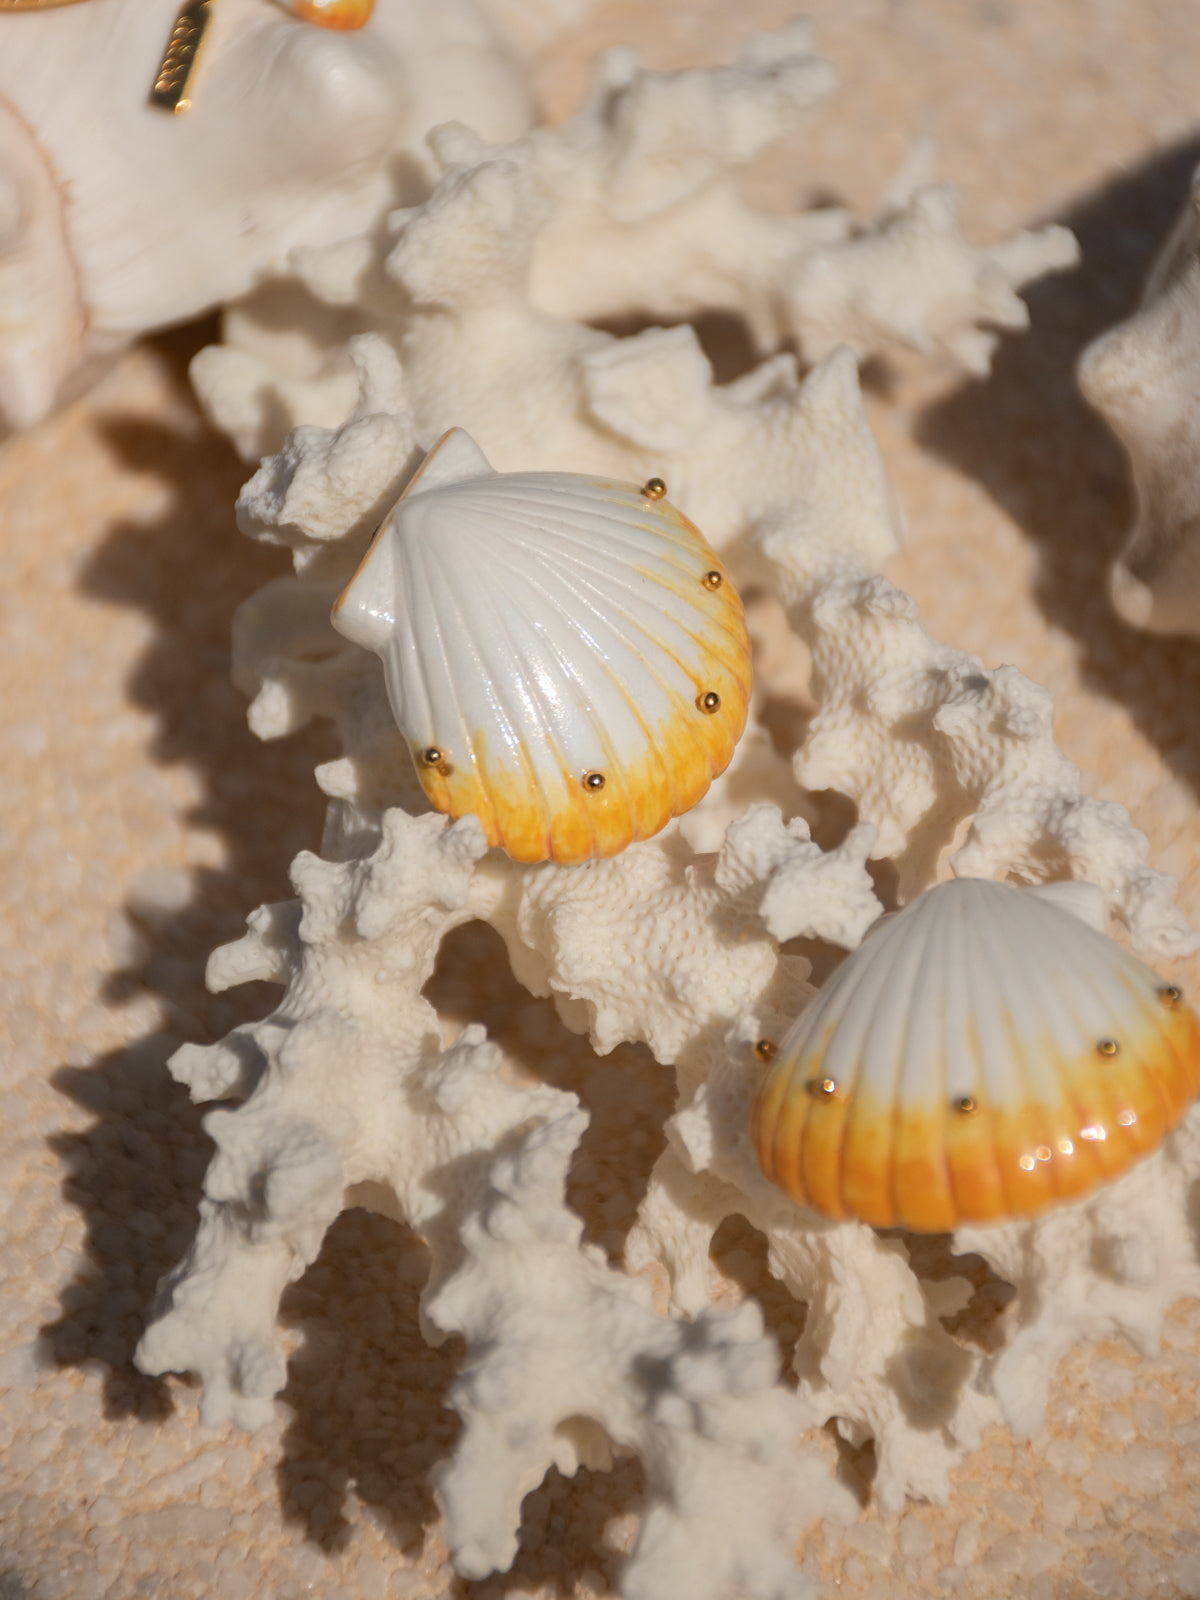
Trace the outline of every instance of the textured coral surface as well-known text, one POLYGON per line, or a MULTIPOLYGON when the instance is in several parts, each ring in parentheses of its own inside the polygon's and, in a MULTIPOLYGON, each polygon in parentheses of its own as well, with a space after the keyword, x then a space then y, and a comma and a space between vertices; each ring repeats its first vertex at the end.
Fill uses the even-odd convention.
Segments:
MULTIPOLYGON (((248 908, 287 896, 286 864, 319 837, 322 804, 310 771, 339 752, 320 730, 259 747, 228 684, 228 621, 234 602, 284 567, 234 534, 229 508, 245 473, 201 428, 174 361, 187 339, 132 357, 94 397, 0 456, 8 572, 4 826, 8 837, 3 1166, 8 1196, 0 1357, 0 1509, 5 1595, 389 1596, 607 1593, 616 1582, 653 1462, 551 1477, 526 1499, 513 1575, 465 1584, 452 1578, 431 1487, 461 1427, 444 1402, 462 1371, 462 1343, 424 1344, 415 1312, 429 1257, 399 1224, 356 1210, 335 1221, 317 1263, 284 1296, 284 1340, 295 1349, 280 1410, 253 1436, 196 1427, 197 1390, 187 1381, 138 1378, 128 1362, 156 1282, 189 1243, 210 1143, 162 1063, 184 1041, 216 1039, 277 1000, 265 986, 206 995, 201 970, 211 946, 238 937, 248 908)), ((1070 389, 1074 352, 1131 298, 1196 153, 1169 147, 1184 136, 1200 41, 1191 24, 1133 6, 812 6, 820 47, 844 79, 839 99, 789 147, 765 157, 752 182, 780 207, 817 183, 866 208, 915 131, 937 136, 940 173, 959 182, 964 229, 985 243, 1042 217, 1067 221, 1082 239, 1087 269, 1031 290, 1032 335, 1002 347, 986 383, 902 367, 868 389, 867 408, 913 534, 886 576, 916 597, 932 635, 995 666, 1010 662, 1056 694, 1055 734, 1092 796, 1126 804, 1194 922, 1200 917, 1200 751, 1195 730, 1200 654, 1126 632, 1104 609, 1102 570, 1128 515, 1119 457, 1070 389)), ((1194 1509, 1200 1322, 1193 1300, 1170 1312, 1160 1355, 1112 1341, 1066 1352, 1049 1391, 1049 1427, 1027 1441, 985 1426, 980 1448, 951 1470, 949 1503, 825 1520, 804 1541, 802 1568, 832 1594, 1135 1595, 1200 1593, 1200 1533, 1194 1509)), ((497 935, 476 925, 449 935, 427 996, 445 1020, 481 1021, 508 1057, 553 1089, 578 1093, 591 1118, 566 1191, 591 1246, 581 1273, 620 1253, 661 1146, 672 1083, 642 1045, 599 1056, 510 978, 497 935)), ((730 57, 749 26, 786 21, 782 7, 606 6, 542 67, 552 109, 574 102, 580 66, 598 45, 636 41, 659 64, 730 57)), ((789 1351, 800 1333, 794 1303, 765 1279, 761 1236, 729 1221, 712 1250, 717 1300, 761 1290, 768 1327, 789 1351)), ((815 1446, 861 1495, 877 1464, 851 1441, 817 1433, 815 1446)), ((979 1262, 974 1316, 1007 1300, 1002 1283, 979 1262)), ((734 1321, 708 1341, 717 1354, 754 1338, 734 1321)), ((735 373, 743 363, 726 328, 714 346, 735 373)), ((495 1174, 498 1216, 522 1173, 495 1174)), ((930 1243, 923 1277, 955 1271, 930 1243)), ((1163 967, 1196 990, 1195 960, 1163 967)))

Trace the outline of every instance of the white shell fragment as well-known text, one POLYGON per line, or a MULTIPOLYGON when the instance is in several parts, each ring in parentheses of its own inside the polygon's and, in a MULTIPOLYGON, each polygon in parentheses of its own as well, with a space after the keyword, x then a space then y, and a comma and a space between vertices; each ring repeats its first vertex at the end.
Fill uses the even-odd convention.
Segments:
POLYGON ((697 802, 728 763, 745 723, 751 683, 750 652, 742 606, 721 564, 695 528, 663 498, 666 486, 653 478, 644 488, 566 473, 497 474, 466 432, 454 428, 435 447, 384 524, 358 572, 335 606, 333 624, 345 637, 382 655, 393 712, 409 744, 425 793, 438 811, 479 816, 489 840, 517 860, 569 863, 614 855, 635 840, 648 838, 697 802))
POLYGON ((783 1042, 751 1111, 752 1135, 764 1173, 795 1199, 830 1215, 925 1231, 1034 1214, 1118 1176, 1178 1124, 1200 1085, 1200 1024, 1172 985, 1075 913, 1071 897, 974 878, 941 884, 880 925, 810 1004, 783 1042))

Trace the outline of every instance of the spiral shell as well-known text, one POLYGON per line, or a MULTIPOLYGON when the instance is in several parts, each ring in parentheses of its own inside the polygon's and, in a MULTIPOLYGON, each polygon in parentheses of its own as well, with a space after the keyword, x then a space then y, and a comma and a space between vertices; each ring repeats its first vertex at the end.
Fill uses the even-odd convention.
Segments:
POLYGON ((931 1232, 1037 1213, 1113 1179, 1150 1150, 1178 1123, 1200 1086, 1200 1024, 1175 987, 1068 909, 1064 894, 965 878, 939 885, 881 924, 843 964, 781 1042, 752 1106, 751 1135, 763 1173, 796 1200, 831 1216, 931 1232))
POLYGON ((569 863, 610 856, 655 832, 696 803, 728 763, 745 722, 751 685, 750 650, 742 606, 720 563, 696 529, 667 500, 660 479, 640 487, 566 473, 497 474, 465 431, 453 429, 437 444, 382 527, 358 572, 335 606, 332 623, 346 637, 382 655, 390 701, 428 798, 439 812, 478 815, 489 839, 517 860, 569 863))

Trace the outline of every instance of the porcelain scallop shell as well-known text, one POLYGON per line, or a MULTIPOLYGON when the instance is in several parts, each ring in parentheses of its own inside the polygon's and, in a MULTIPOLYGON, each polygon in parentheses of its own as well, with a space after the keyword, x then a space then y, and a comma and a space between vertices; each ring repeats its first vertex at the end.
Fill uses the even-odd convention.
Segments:
POLYGON ((1038 890, 964 878, 932 888, 899 914, 883 919, 831 978, 781 1043, 752 1106, 751 1136, 763 1172, 793 1198, 828 1215, 927 1232, 1033 1214, 1114 1178, 1151 1149, 1179 1122, 1200 1085, 1200 1025, 1177 989, 1065 905, 1086 886, 1064 885, 1038 890))
POLYGON ((363 563, 333 610, 336 629, 382 656, 389 697, 428 798, 439 812, 478 815, 489 839, 517 860, 571 863, 613 855, 693 806, 728 764, 745 722, 751 683, 750 651, 742 605, 722 566, 697 530, 666 499, 657 479, 642 487, 555 471, 497 474, 465 431, 453 429, 432 451, 377 535, 363 563))

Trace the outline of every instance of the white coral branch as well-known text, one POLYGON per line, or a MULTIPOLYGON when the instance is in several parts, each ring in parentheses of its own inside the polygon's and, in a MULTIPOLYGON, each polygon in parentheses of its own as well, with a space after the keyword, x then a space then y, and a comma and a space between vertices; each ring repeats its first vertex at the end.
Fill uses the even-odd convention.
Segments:
MULTIPOLYGON (((385 1185, 399 1215, 425 1235, 434 1259, 422 1310, 429 1337, 463 1332, 469 1359, 451 1397, 468 1426, 441 1483, 458 1569, 477 1576, 512 1561, 522 1497, 549 1469, 608 1464, 610 1445, 642 1456, 649 1504, 624 1587, 627 1596, 664 1597, 685 1572, 690 1592, 718 1600, 733 1584, 765 1600, 795 1592, 790 1546, 816 1515, 848 1513, 851 1503, 801 1437, 816 1417, 805 1400, 778 1392, 778 1355, 755 1310, 702 1314, 691 1327, 656 1316, 646 1286, 608 1267, 562 1199, 566 1170, 586 1122, 573 1097, 542 1086, 512 1086, 499 1077, 500 1055, 476 1026, 442 1052, 431 1007, 420 996, 442 936, 473 904, 497 914, 513 894, 486 873, 472 885, 484 844, 479 823, 386 813, 375 850, 340 863, 302 854, 292 872, 300 903, 256 912, 246 937, 214 958, 214 982, 267 977, 288 985, 276 1013, 244 1032, 239 1049, 185 1050, 175 1069, 203 1091, 230 1080, 251 1045, 260 1065, 245 1106, 206 1119, 219 1153, 209 1169, 197 1243, 169 1280, 137 1357, 145 1371, 187 1368, 203 1376, 205 1420, 261 1424, 285 1378, 285 1352, 276 1324, 280 1293, 314 1258, 348 1187, 385 1185)), ((740 827, 740 844, 702 873, 653 843, 593 868, 547 873, 509 867, 528 914, 515 918, 527 938, 534 915, 556 931, 545 943, 556 972, 576 970, 575 989, 608 983, 595 1011, 615 1037, 650 1037, 666 1050, 689 1007, 697 1030, 695 956, 711 941, 710 969, 730 969, 708 1012, 731 1015, 774 974, 778 952, 757 922, 752 903, 781 868, 798 880, 836 874, 865 894, 861 855, 849 850, 830 868, 766 807, 740 827), (589 953, 597 939, 631 938, 655 896, 660 940, 632 953, 642 971, 634 1002, 614 1005, 623 974, 601 974, 589 953)), ((828 933, 843 911, 815 911, 814 926, 828 933)))
POLYGON ((986 376, 999 336, 988 329, 1017 330, 1028 327, 1028 310, 1016 291, 1030 280, 1077 265, 1080 253, 1073 234, 1059 225, 1021 234, 984 251, 968 245, 959 232, 955 192, 946 185, 929 185, 917 188, 897 211, 887 208, 871 225, 849 238, 810 252, 797 266, 787 294, 790 326, 808 360, 818 360, 839 342, 849 345, 862 358, 897 345, 947 358, 976 376, 986 376))
POLYGON ((242 1098, 208 1119, 216 1145, 195 1249, 170 1279, 138 1357, 149 1371, 185 1365, 205 1378, 205 1416, 262 1422, 285 1369, 275 1317, 281 1288, 311 1260, 340 1205, 368 1196, 423 1233, 433 1257, 421 1323, 431 1341, 463 1333, 466 1363, 452 1394, 465 1428, 440 1483, 458 1569, 480 1575, 512 1560, 523 1494, 546 1472, 636 1451, 648 1484, 642 1530, 622 1584, 629 1600, 796 1595, 793 1543, 812 1518, 848 1508, 804 1432, 831 1418, 847 1440, 875 1440, 878 1503, 947 1495, 952 1465, 997 1415, 1026 1427, 1065 1339, 1117 1328, 1149 1344, 1170 1294, 1196 1288, 1185 1196, 1200 1156, 1193 1122, 1113 1190, 1029 1224, 958 1234, 1018 1286, 1010 1347, 984 1366, 942 1326, 970 1293, 965 1280, 923 1281, 900 1241, 796 1207, 760 1175, 749 1142, 748 1109, 762 1070, 752 1042, 781 1035, 813 993, 810 962, 780 944, 799 936, 854 947, 880 912, 866 857, 893 863, 904 900, 932 882, 945 849, 968 826, 955 871, 1091 881, 1144 947, 1181 952, 1194 942, 1125 813, 1088 797, 1053 740, 1049 697, 1010 667, 993 671, 925 634, 912 601, 878 574, 902 523, 861 407, 855 353, 905 343, 984 368, 996 328, 1022 325, 1021 284, 1074 258, 1069 235, 1042 229, 980 252, 966 244, 919 151, 864 229, 839 212, 767 218, 739 198, 738 171, 826 90, 828 74, 796 29, 756 44, 730 69, 655 75, 621 52, 606 59, 587 106, 562 128, 494 147, 457 124, 435 134, 436 189, 380 231, 296 258, 306 291, 230 314, 227 346, 202 354, 195 371, 209 407, 248 449, 273 448, 238 504, 245 532, 292 549, 297 573, 265 587, 238 615, 234 667, 263 738, 330 716, 343 754, 317 771, 330 802, 322 853, 296 859, 296 901, 261 909, 209 966, 212 987, 265 978, 285 990, 273 1014, 171 1064, 196 1095, 242 1098), (331 633, 329 604, 422 454, 449 425, 467 426, 501 469, 568 468, 640 481, 655 472, 723 553, 734 581, 759 583, 787 604, 796 661, 809 652, 814 713, 790 773, 753 720, 731 767, 692 815, 610 861, 530 868, 485 851, 479 823, 428 816, 394 724, 377 662, 331 633), (679 1098, 626 1251, 626 1268, 670 1277, 672 1315, 656 1315, 646 1286, 605 1262, 564 1202, 564 1177, 586 1122, 574 1095, 514 1078, 477 1025, 447 1048, 423 988, 447 930, 474 917, 500 930, 516 977, 602 1052, 638 1040, 674 1069, 679 1098), (788 1390, 756 1309, 714 1310, 710 1244, 733 1214, 763 1233, 770 1270, 808 1310, 788 1390), (786 354, 723 386, 688 326, 621 339, 581 319, 649 310, 673 319, 701 308, 733 310, 765 348, 796 335, 817 363, 803 380, 786 354), (825 787, 853 799, 859 820, 836 849, 821 851, 799 815, 825 787), (1145 1256, 1131 1246, 1130 1217, 1157 1242, 1145 1256), (1061 1275, 1068 1288, 1063 1318, 1045 1288, 1061 1275))
POLYGON ((1191 1210, 1200 1157, 1200 1112, 1196 1108, 1158 1150, 1110 1186, 1089 1197, 1030 1222, 958 1229, 954 1247, 982 1255, 1017 1292, 1010 1311, 1010 1336, 1003 1348, 988 1360, 981 1378, 998 1402, 1005 1421, 1017 1433, 1032 1434, 1043 1425, 1049 1386, 1060 1358, 1080 1339, 1122 1335, 1146 1356, 1156 1353, 1163 1320, 1170 1306, 1180 1297, 1200 1297, 1200 1267, 1191 1210))
POLYGON ((763 520, 759 544, 777 574, 794 626, 813 652, 812 693, 819 706, 795 760, 796 778, 811 789, 835 788, 856 801, 860 817, 878 827, 877 852, 898 864, 900 897, 906 900, 934 881, 939 855, 968 817, 972 827, 950 864, 961 875, 995 876, 1007 873, 1031 883, 1064 876, 1097 883, 1139 947, 1157 955, 1186 955, 1200 944, 1173 900, 1174 879, 1148 866, 1148 843, 1119 806, 1083 796, 1079 771, 1059 752, 1053 736, 1051 695, 1010 666, 987 671, 977 659, 929 638, 911 598, 785 518, 763 520))
POLYGON ((971 1296, 963 1279, 934 1285, 917 1279, 902 1244, 856 1222, 833 1222, 787 1200, 759 1174, 746 1134, 750 1101, 761 1070, 749 1049, 749 1038, 776 1025, 770 1013, 747 1019, 713 1046, 713 1056, 692 1100, 668 1122, 669 1149, 659 1161, 626 1248, 626 1259, 637 1266, 658 1258, 671 1272, 673 1298, 683 1311, 707 1303, 707 1256, 713 1235, 726 1216, 742 1215, 767 1238, 769 1269, 808 1310, 794 1357, 800 1394, 854 1444, 874 1440, 877 1466, 872 1494, 885 1509, 896 1509, 908 1496, 945 1501, 949 1493, 949 1472, 964 1450, 976 1447, 980 1428, 994 1413, 994 1404, 971 1385, 979 1358, 956 1344, 939 1321, 971 1296))
POLYGON ((738 183, 747 164, 768 142, 790 132, 830 88, 833 74, 811 51, 807 29, 795 26, 758 40, 730 67, 652 73, 625 50, 603 57, 586 104, 559 129, 540 128, 508 145, 490 145, 461 124, 442 125, 429 138, 441 179, 426 200, 394 212, 383 232, 296 253, 292 265, 311 296, 265 300, 259 327, 251 303, 226 325, 226 344, 201 353, 192 374, 209 413, 250 455, 279 449, 289 426, 339 423, 353 404, 353 374, 331 331, 343 317, 341 339, 367 324, 398 351, 413 400, 417 437, 427 447, 448 427, 464 425, 500 469, 520 467, 509 441, 537 439, 544 464, 609 472, 621 457, 598 423, 612 407, 602 380, 588 384, 588 367, 612 350, 613 340, 590 324, 634 316, 669 321, 722 311, 742 319, 761 355, 794 340, 813 364, 845 344, 860 358, 899 344, 949 357, 973 372, 986 372, 995 337, 986 327, 1024 327, 1028 316, 1016 290, 1031 278, 1075 262, 1075 242, 1063 228, 1045 228, 980 251, 963 241, 948 188, 895 183, 878 218, 857 231, 844 211, 826 208, 784 217, 758 211, 743 200, 738 183), (291 320, 291 342, 276 331, 291 320))
POLYGON ((647 1481, 642 1525, 621 1585, 627 1600, 650 1600, 681 1593, 716 1600, 734 1592, 774 1600, 799 1594, 790 1551, 800 1532, 820 1515, 850 1516, 854 1502, 830 1477, 818 1454, 800 1441, 816 1415, 803 1400, 778 1390, 778 1350, 763 1334, 761 1315, 749 1304, 734 1313, 704 1312, 692 1324, 656 1317, 646 1284, 609 1269, 599 1249, 580 1244, 581 1224, 561 1202, 566 1171, 583 1119, 575 1112, 539 1130, 492 1164, 488 1193, 462 1230, 463 1263, 425 1302, 425 1313, 438 1327, 464 1334, 470 1353, 449 1398, 466 1423, 462 1439, 439 1482, 456 1568, 470 1578, 508 1567, 516 1552, 521 1500, 553 1464, 570 1474, 580 1462, 607 1467, 613 1450, 640 1456, 647 1481))

